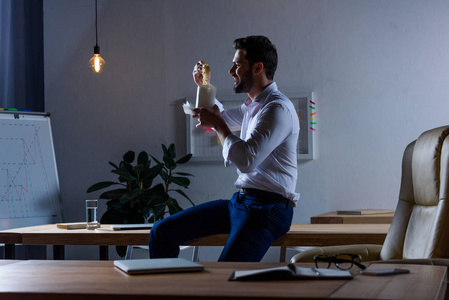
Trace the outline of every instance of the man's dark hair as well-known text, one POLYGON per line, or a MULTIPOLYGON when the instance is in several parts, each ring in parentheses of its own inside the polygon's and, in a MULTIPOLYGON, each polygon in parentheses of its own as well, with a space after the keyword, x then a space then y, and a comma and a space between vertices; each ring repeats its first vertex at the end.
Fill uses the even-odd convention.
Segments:
POLYGON ((278 58, 276 47, 271 42, 267 37, 263 36, 247 36, 247 37, 236 39, 234 42, 234 46, 235 50, 245 50, 245 57, 249 62, 251 68, 255 62, 262 62, 264 66, 267 79, 273 80, 274 75, 277 68, 278 58))

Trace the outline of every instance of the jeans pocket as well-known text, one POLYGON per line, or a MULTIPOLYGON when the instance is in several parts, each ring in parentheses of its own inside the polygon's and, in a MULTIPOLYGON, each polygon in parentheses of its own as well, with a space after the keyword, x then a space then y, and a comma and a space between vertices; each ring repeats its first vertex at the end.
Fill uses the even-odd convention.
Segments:
POLYGON ((282 203, 277 203, 271 207, 267 214, 267 226, 273 234, 276 240, 289 231, 292 221, 293 213, 293 209, 289 208, 286 208, 286 204, 282 203))
POLYGON ((256 216, 257 220, 257 222, 261 228, 268 228, 271 232, 269 219, 270 217, 270 212, 276 204, 263 204, 258 206, 253 207, 253 209, 257 211, 254 215, 256 216))

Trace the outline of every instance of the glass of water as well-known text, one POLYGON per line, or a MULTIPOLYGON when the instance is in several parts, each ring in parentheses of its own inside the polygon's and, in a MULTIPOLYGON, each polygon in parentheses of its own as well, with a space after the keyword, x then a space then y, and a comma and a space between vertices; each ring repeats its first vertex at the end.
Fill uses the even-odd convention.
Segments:
POLYGON ((87 221, 86 229, 89 230, 95 230, 97 227, 98 229, 97 214, 98 200, 86 200, 86 223, 87 221))

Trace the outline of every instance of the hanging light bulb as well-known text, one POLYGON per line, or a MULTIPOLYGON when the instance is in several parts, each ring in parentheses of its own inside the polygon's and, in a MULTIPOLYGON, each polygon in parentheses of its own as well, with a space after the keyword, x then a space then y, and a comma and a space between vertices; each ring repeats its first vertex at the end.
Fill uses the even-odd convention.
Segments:
POLYGON ((96 44, 94 48, 94 55, 89 61, 89 67, 93 73, 99 73, 103 72, 105 67, 105 63, 104 59, 100 56, 100 48, 98 45, 98 40, 97 19, 97 0, 95 0, 95 19, 96 39, 96 44))
POLYGON ((94 55, 89 61, 89 67, 93 73, 100 73, 104 71, 105 63, 104 59, 100 56, 99 51, 99 46, 95 46, 94 49, 94 55))

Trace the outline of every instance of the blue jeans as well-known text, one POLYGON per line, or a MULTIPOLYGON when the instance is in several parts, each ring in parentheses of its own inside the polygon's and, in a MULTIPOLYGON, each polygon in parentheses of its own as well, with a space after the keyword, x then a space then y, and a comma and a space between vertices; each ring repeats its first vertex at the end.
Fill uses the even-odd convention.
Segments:
POLYGON ((236 192, 230 200, 216 200, 192 207, 170 216, 156 223, 150 232, 149 245, 150 258, 162 258, 177 257, 179 253, 179 246, 191 240, 209 235, 229 233, 228 239, 218 261, 238 261, 259 262, 263 257, 273 242, 289 231, 293 215, 293 209, 284 203, 241 194, 236 192))

